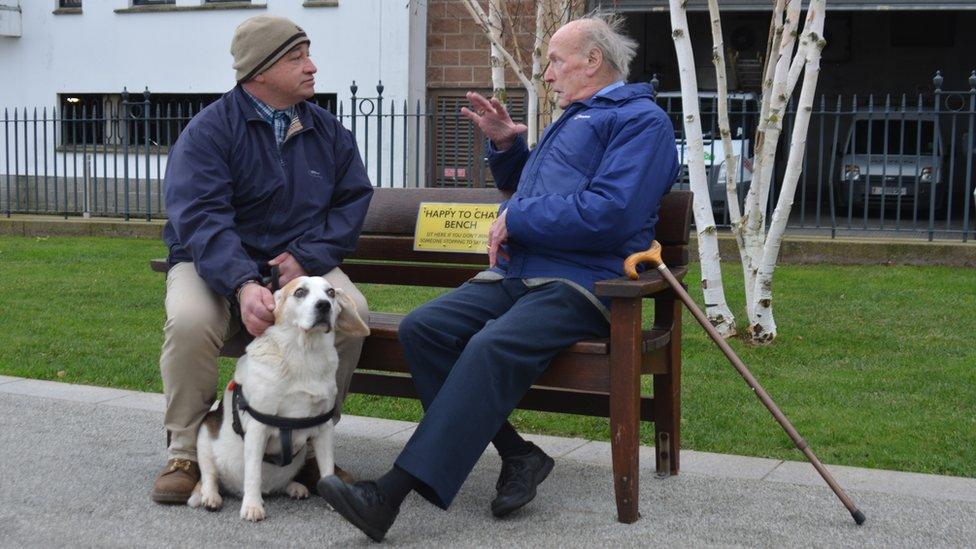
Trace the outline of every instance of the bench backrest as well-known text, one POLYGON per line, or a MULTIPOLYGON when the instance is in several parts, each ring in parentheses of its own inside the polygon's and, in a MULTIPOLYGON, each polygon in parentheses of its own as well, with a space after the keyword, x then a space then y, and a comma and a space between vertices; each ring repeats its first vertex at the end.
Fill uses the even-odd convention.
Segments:
MULTIPOLYGON (((506 197, 494 188, 432 188, 402 189, 376 188, 355 253, 345 261, 342 268, 355 282, 448 287, 456 287, 485 268, 488 261, 487 254, 417 251, 413 250, 413 239, 420 202, 500 203, 506 197)), ((688 191, 674 191, 664 196, 656 229, 656 239, 662 244, 664 262, 673 267, 686 265, 689 261, 687 248, 692 217, 692 193, 688 191)))

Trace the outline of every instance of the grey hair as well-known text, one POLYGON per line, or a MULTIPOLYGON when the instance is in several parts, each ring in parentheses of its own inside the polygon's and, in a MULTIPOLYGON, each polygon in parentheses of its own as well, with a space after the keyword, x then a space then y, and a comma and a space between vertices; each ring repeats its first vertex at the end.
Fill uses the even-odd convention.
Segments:
POLYGON ((638 43, 623 32, 625 19, 620 14, 603 12, 598 9, 577 20, 580 24, 581 40, 580 52, 584 54, 594 49, 598 49, 602 52, 604 59, 609 65, 611 70, 618 79, 625 80, 629 77, 629 66, 636 54, 638 43))

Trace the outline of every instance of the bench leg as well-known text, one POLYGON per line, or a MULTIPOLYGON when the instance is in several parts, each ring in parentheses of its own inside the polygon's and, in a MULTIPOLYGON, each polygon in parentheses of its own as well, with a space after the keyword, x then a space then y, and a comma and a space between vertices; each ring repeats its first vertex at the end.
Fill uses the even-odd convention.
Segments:
POLYGON ((639 299, 614 299, 612 305, 610 373, 610 417, 612 457, 615 495, 619 522, 632 523, 638 519, 639 457, 638 451, 640 408, 640 355, 641 333, 641 304, 639 299))
POLYGON ((681 302, 673 301, 668 306, 673 309, 671 312, 673 320, 671 342, 669 349, 670 374, 653 375, 655 416, 656 468, 658 476, 678 475, 680 467, 680 393, 681 359, 680 349, 681 333, 681 302))

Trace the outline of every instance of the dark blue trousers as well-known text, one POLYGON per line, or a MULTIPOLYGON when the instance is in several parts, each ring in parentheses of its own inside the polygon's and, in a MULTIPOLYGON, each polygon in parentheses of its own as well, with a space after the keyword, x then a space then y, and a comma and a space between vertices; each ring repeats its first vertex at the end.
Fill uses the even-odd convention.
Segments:
POLYGON ((556 282, 530 288, 519 278, 490 282, 469 282, 411 312, 400 324, 399 335, 425 414, 413 435, 397 459, 395 464, 425 484, 417 490, 431 502, 446 510, 476 462, 517 404, 558 352, 582 339, 608 336, 610 326, 598 308, 578 291, 567 284, 556 282))

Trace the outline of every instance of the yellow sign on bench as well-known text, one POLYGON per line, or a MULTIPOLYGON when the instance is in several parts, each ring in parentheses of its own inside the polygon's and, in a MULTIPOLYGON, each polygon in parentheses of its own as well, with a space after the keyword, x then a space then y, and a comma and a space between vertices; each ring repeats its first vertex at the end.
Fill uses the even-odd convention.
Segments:
POLYGON ((488 231, 497 216, 498 204, 451 203, 421 202, 418 213, 414 239, 414 249, 418 251, 430 251, 476 253, 487 253, 488 231))

